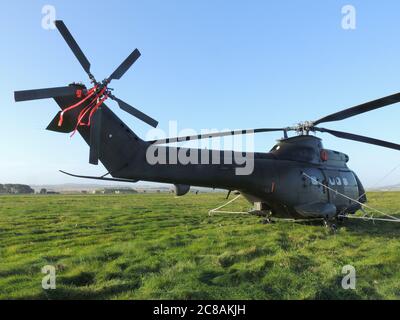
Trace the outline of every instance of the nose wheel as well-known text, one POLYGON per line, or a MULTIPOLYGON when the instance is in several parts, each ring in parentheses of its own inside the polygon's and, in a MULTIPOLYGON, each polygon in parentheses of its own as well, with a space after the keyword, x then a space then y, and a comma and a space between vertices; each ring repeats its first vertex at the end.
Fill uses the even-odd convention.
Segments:
POLYGON ((270 219, 272 218, 267 217, 265 219, 264 217, 261 221, 262 224, 271 224, 274 222, 270 219))
POLYGON ((334 223, 333 223, 326 219, 324 219, 324 227, 330 229, 330 232, 331 230, 333 234, 337 233, 338 229, 337 225, 334 223))

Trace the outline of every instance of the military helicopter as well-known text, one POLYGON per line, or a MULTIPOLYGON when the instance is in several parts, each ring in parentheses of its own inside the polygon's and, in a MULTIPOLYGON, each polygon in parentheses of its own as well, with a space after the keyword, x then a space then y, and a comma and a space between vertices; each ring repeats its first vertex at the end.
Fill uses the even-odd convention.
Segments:
POLYGON ((99 159, 108 171, 105 175, 98 177, 63 173, 80 178, 127 182, 147 181, 174 184, 177 197, 188 193, 191 186, 207 187, 238 191, 260 211, 267 212, 273 217, 299 219, 322 219, 329 222, 342 215, 355 214, 367 200, 364 188, 358 177, 347 165, 349 157, 341 152, 325 149, 321 139, 309 133, 327 133, 339 138, 400 150, 400 145, 389 142, 345 132, 331 130, 318 126, 323 123, 338 121, 400 102, 400 92, 392 95, 337 112, 313 121, 305 122, 289 127, 231 131, 150 141, 145 141, 140 138, 104 103, 109 98, 117 102, 120 108, 153 127, 157 127, 157 121, 113 95, 109 85, 111 81, 120 79, 141 55, 136 48, 121 65, 107 78, 100 82, 95 79, 90 70, 90 63, 65 25, 62 21, 56 21, 55 25, 91 80, 92 86, 89 90, 84 84, 74 83, 64 87, 20 91, 15 91, 15 101, 20 101, 53 98, 61 109, 48 126, 47 130, 63 133, 78 132, 90 147, 89 162, 97 166, 99 159), (236 170, 244 165, 234 160, 239 153, 231 151, 227 160, 226 151, 172 147, 166 146, 170 143, 227 136, 272 132, 283 132, 284 137, 267 153, 251 153, 250 157, 254 163, 254 170, 248 175, 238 175, 236 170), (193 163, 171 163, 172 154, 194 154, 200 161, 193 163), (149 163, 147 156, 150 148, 154 148, 155 152, 166 154, 167 159, 166 163, 149 163), (223 162, 204 164, 200 159, 214 156, 219 155, 223 162), (296 132, 295 136, 289 137, 288 132, 296 132))

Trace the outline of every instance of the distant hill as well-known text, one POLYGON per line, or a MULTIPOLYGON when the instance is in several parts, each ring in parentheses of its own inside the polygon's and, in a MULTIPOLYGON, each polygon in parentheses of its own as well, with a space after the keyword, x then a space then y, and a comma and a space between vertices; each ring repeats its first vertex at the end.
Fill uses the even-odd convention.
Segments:
POLYGON ((29 194, 34 193, 34 191, 29 185, 17 184, 0 184, 0 194, 29 194))
MULTIPOLYGON (((64 184, 54 184, 32 185, 30 186, 38 193, 42 189, 47 189, 45 190, 63 193, 73 192, 74 193, 84 191, 88 192, 92 192, 96 190, 107 189, 122 189, 131 188, 136 190, 139 192, 170 192, 174 189, 172 185, 160 184, 150 184, 142 183, 132 184, 128 183, 122 184, 94 184, 86 183, 82 184, 72 183, 68 183, 64 184)), ((216 190, 208 188, 192 187, 191 190, 193 191, 206 192, 221 192, 222 190, 216 190)))
POLYGON ((33 185, 30 186, 37 192, 44 188, 45 189, 58 192, 71 192, 88 191, 88 192, 101 189, 113 189, 117 188, 124 189, 128 188, 139 189, 153 189, 151 188, 160 189, 170 189, 165 186, 150 186, 135 184, 95 184, 85 183, 81 184, 73 183, 68 183, 64 184, 53 184, 33 185))
POLYGON ((394 185, 387 186, 372 188, 368 188, 368 191, 400 191, 400 184, 396 184, 394 185))

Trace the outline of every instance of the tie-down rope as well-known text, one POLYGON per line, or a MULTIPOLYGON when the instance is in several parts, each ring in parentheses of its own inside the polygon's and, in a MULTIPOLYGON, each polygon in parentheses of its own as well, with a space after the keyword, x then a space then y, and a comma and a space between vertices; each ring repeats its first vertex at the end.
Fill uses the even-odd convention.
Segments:
POLYGON ((215 213, 222 213, 239 214, 250 214, 247 212, 241 212, 225 211, 221 211, 219 210, 227 206, 237 200, 242 196, 240 195, 238 195, 238 196, 224 204, 214 209, 210 210, 208 214, 210 216, 215 213))

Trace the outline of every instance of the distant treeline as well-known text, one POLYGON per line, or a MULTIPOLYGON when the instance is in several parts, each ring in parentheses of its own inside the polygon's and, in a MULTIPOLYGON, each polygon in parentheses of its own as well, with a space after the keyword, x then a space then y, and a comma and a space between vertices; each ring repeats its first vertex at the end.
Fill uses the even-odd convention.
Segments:
POLYGON ((27 185, 17 184, 0 184, 0 194, 32 194, 35 192, 31 187, 27 185))

